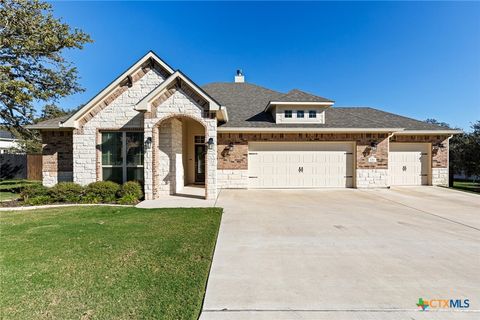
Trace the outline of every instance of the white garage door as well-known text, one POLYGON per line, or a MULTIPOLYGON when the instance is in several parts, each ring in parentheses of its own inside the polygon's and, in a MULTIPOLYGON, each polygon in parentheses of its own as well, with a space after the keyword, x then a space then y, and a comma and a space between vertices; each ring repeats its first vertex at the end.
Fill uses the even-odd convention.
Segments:
POLYGON ((430 158, 429 149, 430 144, 423 143, 390 143, 389 162, 389 168, 390 184, 399 186, 402 185, 428 185, 429 160, 430 158))
POLYGON ((254 188, 306 188, 329 187, 353 187, 353 143, 286 142, 279 143, 275 142, 251 142, 249 146, 248 166, 249 170, 249 187, 254 188))

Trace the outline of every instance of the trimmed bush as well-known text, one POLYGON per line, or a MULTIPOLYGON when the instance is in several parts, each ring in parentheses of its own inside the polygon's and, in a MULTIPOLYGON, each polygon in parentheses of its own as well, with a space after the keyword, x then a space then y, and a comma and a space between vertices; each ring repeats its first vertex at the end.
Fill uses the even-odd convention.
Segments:
POLYGON ((139 182, 135 181, 128 181, 123 184, 119 192, 119 197, 129 196, 133 196, 137 198, 137 200, 139 200, 143 197, 143 193, 142 188, 139 182))
POLYGON ((120 204, 125 205, 129 205, 136 204, 139 202, 139 198, 137 196, 129 194, 130 195, 125 195, 118 199, 117 202, 120 204))
POLYGON ((91 183, 86 187, 85 192, 85 196, 82 200, 89 203, 103 203, 101 202, 108 203, 115 202, 116 196, 120 189, 120 185, 114 182, 108 181, 99 181, 91 183))
POLYGON ((49 189, 46 187, 40 184, 35 184, 33 185, 25 186, 22 190, 20 194, 20 198, 24 201, 27 201, 32 198, 42 196, 49 196, 49 189))
POLYGON ((61 182, 53 186, 50 190, 50 194, 54 202, 71 202, 75 203, 80 201, 82 197, 84 192, 84 188, 80 185, 72 182, 61 182))
POLYGON ((53 202, 51 197, 48 195, 39 195, 37 196, 36 196, 29 198, 26 200, 25 201, 26 204, 34 206, 35 205, 43 205, 50 204, 53 202))

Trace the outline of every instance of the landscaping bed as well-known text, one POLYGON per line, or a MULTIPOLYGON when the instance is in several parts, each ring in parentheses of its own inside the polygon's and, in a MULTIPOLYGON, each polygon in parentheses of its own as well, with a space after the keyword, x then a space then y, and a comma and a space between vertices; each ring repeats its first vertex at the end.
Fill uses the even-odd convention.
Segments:
POLYGON ((4 186, 11 185, 10 191, 16 189, 16 193, 1 195, 6 197, 5 201, 0 202, 0 206, 5 207, 32 206, 56 204, 101 204, 114 204, 131 205, 136 204, 144 197, 141 185, 135 181, 130 181, 126 182, 122 185, 109 181, 97 181, 84 186, 71 182, 61 182, 54 186, 49 188, 45 187, 39 182, 33 183, 15 184, 6 182, 4 186), (15 189, 11 189, 15 186, 15 189))
POLYGON ((74 207, 16 212, 0 212, 2 260, 1 264, 2 292, 0 299, 1 315, 7 319, 38 319, 42 318, 65 319, 198 319, 221 217, 221 209, 139 209, 131 207, 95 207, 74 207))

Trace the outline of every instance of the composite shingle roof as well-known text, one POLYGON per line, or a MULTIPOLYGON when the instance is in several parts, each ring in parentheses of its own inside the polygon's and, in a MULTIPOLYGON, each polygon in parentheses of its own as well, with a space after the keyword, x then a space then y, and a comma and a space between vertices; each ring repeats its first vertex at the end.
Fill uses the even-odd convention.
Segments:
MULTIPOLYGON (((334 102, 322 97, 307 93, 297 89, 292 90, 287 93, 283 93, 250 83, 213 83, 202 86, 203 90, 214 99, 227 108, 229 121, 219 126, 226 128, 286 128, 351 129, 376 129, 401 128, 405 130, 420 131, 428 130, 433 131, 449 130, 447 128, 387 112, 369 107, 330 107, 325 110, 325 124, 276 123, 270 111, 265 111, 265 107, 271 102, 334 102)), ((44 121, 28 127, 36 129, 48 129, 59 128, 61 123, 67 120, 71 115, 61 117, 44 121)))
POLYGON ((325 124, 284 124, 276 123, 270 112, 265 112, 265 106, 271 101, 286 101, 284 99, 290 99, 285 102, 306 102, 307 95, 316 99, 323 99, 323 101, 310 101, 314 102, 334 102, 327 99, 309 94, 299 90, 293 90, 286 94, 248 83, 211 83, 202 87, 206 92, 227 108, 229 116, 229 121, 221 126, 227 128, 233 128, 237 127, 246 128, 340 128, 354 129, 369 128, 403 128, 407 130, 445 130, 446 128, 368 107, 330 107, 325 110, 325 124))

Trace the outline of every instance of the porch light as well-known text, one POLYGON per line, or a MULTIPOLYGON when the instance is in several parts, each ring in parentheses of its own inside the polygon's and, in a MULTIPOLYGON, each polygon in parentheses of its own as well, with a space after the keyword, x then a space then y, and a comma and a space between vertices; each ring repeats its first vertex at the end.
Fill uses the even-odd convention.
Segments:
POLYGON ((230 151, 234 150, 234 143, 232 142, 230 142, 228 146, 228 150, 230 151))
POLYGON ((207 142, 208 149, 211 150, 212 150, 214 146, 214 142, 213 138, 210 137, 207 142))
POLYGON ((378 143, 376 141, 372 141, 371 143, 370 141, 370 148, 372 151, 376 151, 378 143))
POLYGON ((146 149, 150 149, 152 146, 152 137, 148 137, 145 141, 145 147, 146 149))

